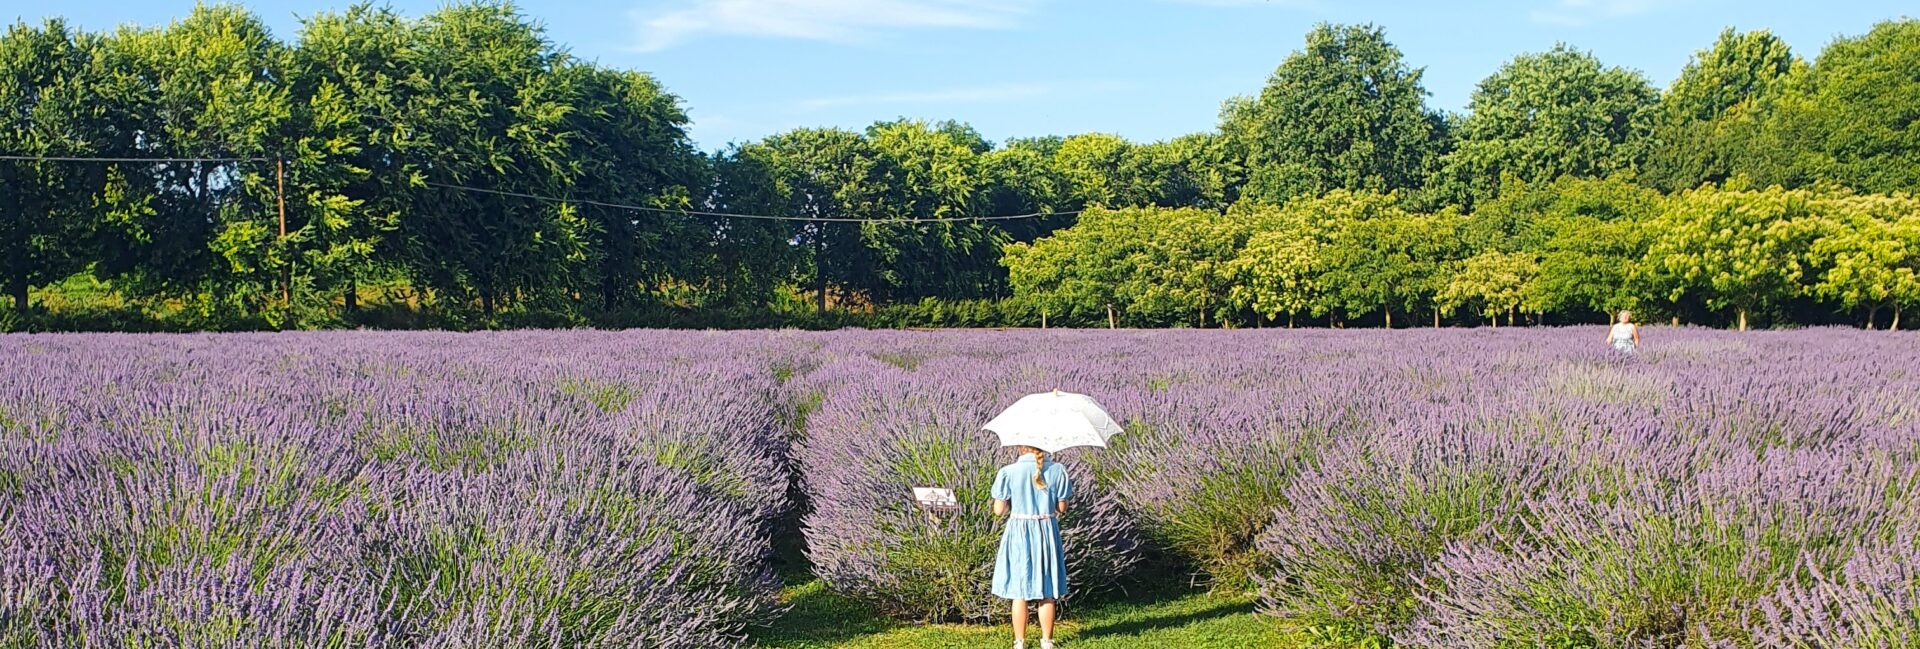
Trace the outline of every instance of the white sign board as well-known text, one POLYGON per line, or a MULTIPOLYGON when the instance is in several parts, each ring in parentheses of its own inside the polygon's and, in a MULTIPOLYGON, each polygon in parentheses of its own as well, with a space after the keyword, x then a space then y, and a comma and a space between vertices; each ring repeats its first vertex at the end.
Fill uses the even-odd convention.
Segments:
POLYGON ((947 488, 917 487, 912 489, 916 503, 922 508, 931 511, 953 511, 959 508, 953 489, 947 488))

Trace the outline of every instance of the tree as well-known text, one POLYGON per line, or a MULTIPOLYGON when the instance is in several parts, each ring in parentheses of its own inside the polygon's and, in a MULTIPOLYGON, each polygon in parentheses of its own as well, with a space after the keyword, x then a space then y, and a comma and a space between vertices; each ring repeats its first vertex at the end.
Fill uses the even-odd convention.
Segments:
MULTIPOLYGON (((939 296, 964 299, 1000 295, 1005 279, 997 257, 1008 236, 997 225, 987 222, 949 221, 932 223, 873 224, 869 245, 878 252, 889 280, 874 297, 884 300, 911 300, 939 296)), ((972 129, 949 121, 937 129, 923 122, 903 120, 876 124, 868 129, 867 138, 892 175, 889 186, 896 195, 897 216, 913 218, 955 219, 981 215, 979 203, 983 181, 977 147, 985 144, 972 129)))
POLYGON ((1559 45, 1546 52, 1517 57, 1478 85, 1469 102, 1470 114, 1460 121, 1453 150, 1445 156, 1442 181, 1450 185, 1457 200, 1468 201, 1491 198, 1507 176, 1529 182, 1547 182, 1563 176, 1597 177, 1632 168, 1633 156, 1629 144, 1658 96, 1640 73, 1606 66, 1590 54, 1559 45))
POLYGON ((1319 194, 1332 189, 1387 191, 1417 186, 1429 172, 1437 147, 1439 117, 1426 108, 1421 68, 1409 68, 1379 26, 1321 24, 1307 34, 1305 48, 1290 55, 1273 73, 1258 98, 1230 101, 1223 110, 1221 130, 1250 173, 1245 197, 1279 204, 1296 195, 1319 194))
MULTIPOLYGON (((742 149, 741 155, 760 161, 772 171, 787 214, 827 219, 876 218, 891 213, 890 172, 867 140, 858 133, 839 129, 798 129, 772 136, 742 149)), ((795 243, 809 252, 810 276, 820 310, 826 310, 829 286, 862 292, 876 286, 879 260, 866 244, 866 233, 874 230, 868 223, 807 222, 796 232, 795 243)))
MULTIPOLYGON (((561 72, 574 85, 575 108, 569 112, 572 151, 565 171, 572 194, 592 200, 667 209, 690 208, 698 189, 706 185, 707 163, 694 149, 685 129, 690 121, 674 96, 665 92, 651 76, 636 72, 619 72, 570 62, 561 72)), ((695 280, 706 272, 705 260, 719 224, 697 216, 660 212, 639 212, 588 206, 581 211, 589 225, 593 273, 603 308, 613 310, 645 289, 662 285, 672 278, 695 280)))
POLYGON ((1765 30, 1740 33, 1727 28, 1710 48, 1696 53, 1660 100, 1647 141, 1641 181, 1668 192, 1694 188, 1704 183, 1722 183, 1731 178, 1751 156, 1744 145, 1752 142, 1751 132, 1762 115, 1761 107, 1779 92, 1797 68, 1803 65, 1783 40, 1765 30))
POLYGON ((1074 136, 1063 140, 1053 154, 1054 166, 1064 182, 1067 194, 1073 201, 1082 205, 1110 207, 1146 206, 1154 204, 1153 192, 1140 178, 1144 166, 1136 145, 1116 135, 1095 133, 1074 136))
POLYGON ((1669 291, 1668 297, 1676 301, 1689 296, 1701 299, 1709 309, 1733 309, 1739 329, 1748 329, 1749 314, 1799 296, 1807 269, 1803 256, 1817 227, 1815 195, 1804 190, 1731 191, 1709 186, 1670 197, 1664 212, 1650 224, 1652 240, 1645 265, 1669 291))
MULTIPOLYGON (((1058 139, 1050 140, 1014 140, 981 156, 980 162, 983 185, 980 198, 981 210, 992 215, 1012 215, 1074 211, 1083 205, 1067 196, 1066 181, 1053 165, 1053 151, 1059 144, 1058 139)), ((1012 241, 1028 242, 1072 223, 1071 217, 1065 216, 1004 221, 1001 225, 1012 241)))
POLYGON ((1256 231, 1231 263, 1229 271, 1235 280, 1229 294, 1236 305, 1271 321, 1285 313, 1289 328, 1294 327, 1296 316, 1302 314, 1323 315, 1316 311, 1322 303, 1319 276, 1322 271, 1321 251, 1325 234, 1317 230, 1304 210, 1284 210, 1259 207, 1254 213, 1240 215, 1255 224, 1256 231))
POLYGON ((1465 242, 1475 250, 1535 255, 1539 264, 1525 288, 1523 303, 1536 311, 1551 313, 1604 313, 1619 308, 1635 306, 1635 268, 1647 251, 1643 225, 1662 211, 1662 195, 1621 177, 1602 179, 1564 178, 1548 183, 1513 182, 1504 187, 1497 198, 1480 203, 1466 225, 1465 242))
POLYGON ((1463 307, 1471 308, 1497 326, 1499 313, 1507 312, 1509 325, 1514 325, 1515 313, 1526 300, 1526 288, 1539 269, 1539 261, 1532 254, 1486 251, 1459 263, 1455 272, 1445 283, 1435 298, 1440 311, 1450 313, 1463 307))
POLYGON ((1873 329, 1879 309, 1890 307, 1895 311, 1889 329, 1899 329, 1902 305, 1920 302, 1920 201, 1908 195, 1892 196, 1853 196, 1829 200, 1817 235, 1807 251, 1816 281, 1811 292, 1848 310, 1867 308, 1866 328, 1873 329))
MULTIPOLYGON (((709 224, 713 248, 708 278, 718 283, 718 300, 721 306, 769 306, 782 283, 798 278, 802 260, 792 244, 797 231, 789 222, 753 219, 714 218, 709 224)), ((787 207, 787 197, 782 194, 776 172, 766 160, 749 155, 739 146, 712 157, 712 183, 702 204, 704 211, 749 214, 769 214, 781 212, 787 207)))
POLYGON ((1222 137, 1204 133, 1184 136, 1143 146, 1137 149, 1143 161, 1141 182, 1148 187, 1146 193, 1153 204, 1165 207, 1195 207, 1224 212, 1235 200, 1233 193, 1242 182, 1240 166, 1232 158, 1222 137))
POLYGON ((255 313, 278 293, 272 290, 287 266, 287 253, 278 237, 274 164, 254 159, 274 158, 286 150, 284 134, 292 113, 288 51, 255 16, 233 6, 201 6, 182 20, 160 29, 123 28, 105 39, 100 54, 105 76, 97 98, 114 112, 112 155, 131 157, 198 159, 194 161, 120 165, 116 170, 105 251, 96 269, 155 294, 204 295, 203 313, 231 309, 255 313))
MULTIPOLYGON (((100 149, 100 106, 92 94, 94 39, 75 36, 61 20, 49 20, 37 28, 21 23, 10 26, 0 38, 0 116, 0 151, 23 156, 87 156, 100 149)), ((94 223, 88 216, 90 201, 104 181, 104 167, 66 162, 0 161, 0 233, 0 276, 15 311, 24 317, 29 311, 29 289, 33 285, 56 281, 81 269, 90 259, 85 249, 94 223)))
POLYGON ((413 40, 412 25, 390 10, 358 5, 341 13, 323 13, 303 20, 298 47, 293 52, 295 110, 288 174, 289 244, 297 253, 296 273, 306 275, 308 284, 325 293, 339 291, 346 311, 356 310, 360 285, 399 268, 401 244, 392 236, 411 204, 407 168, 430 154, 404 125, 401 108, 413 101, 406 94, 422 86, 416 62, 405 55, 413 40))
POLYGON ((1881 22, 1863 37, 1838 39, 1824 50, 1805 74, 1794 77, 1771 109, 1762 141, 1751 149, 1765 173, 1755 174, 1758 181, 1796 186, 1831 181, 1862 192, 1882 193, 1920 190, 1920 128, 1915 128, 1915 115, 1920 113, 1920 79, 1911 70, 1920 69, 1920 18, 1881 22))
POLYGON ((1218 323, 1232 308, 1229 266, 1249 233, 1244 221, 1197 209, 1135 208, 1115 210, 1091 208, 1074 225, 1035 242, 1008 244, 1004 258, 1015 296, 1064 321, 1087 323, 1103 318, 1108 307, 1116 307, 1128 322, 1141 324, 1218 323))
POLYGON ((538 28, 508 7, 495 5, 451 5, 421 20, 411 54, 420 60, 421 74, 408 78, 413 87, 399 124, 431 154, 408 165, 411 186, 420 196, 398 222, 397 234, 407 245, 404 260, 416 278, 445 294, 478 299, 483 313, 491 317, 503 304, 529 298, 558 298, 575 289, 588 256, 587 223, 576 206, 554 204, 513 195, 448 189, 430 183, 468 187, 495 192, 552 196, 567 193, 574 137, 572 115, 578 108, 578 87, 563 75, 570 59, 551 45, 538 28))
POLYGON ((1293 218, 1309 221, 1320 242, 1318 260, 1323 270, 1317 277, 1319 300, 1316 313, 1338 314, 1351 318, 1381 312, 1386 327, 1392 327, 1394 310, 1406 314, 1429 308, 1440 288, 1445 263, 1461 256, 1460 232, 1465 220, 1459 213, 1415 214, 1402 209, 1393 195, 1336 190, 1318 198, 1298 198, 1288 203, 1283 210, 1302 214, 1293 218))

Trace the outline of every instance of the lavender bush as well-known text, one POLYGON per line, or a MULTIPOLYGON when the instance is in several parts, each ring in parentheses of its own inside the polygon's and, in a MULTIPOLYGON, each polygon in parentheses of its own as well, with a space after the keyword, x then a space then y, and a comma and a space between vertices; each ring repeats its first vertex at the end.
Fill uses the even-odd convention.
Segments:
MULTIPOLYGON (((995 379, 996 365, 954 357, 928 361, 911 371, 864 357, 834 362, 820 370, 824 375, 844 377, 828 392, 822 410, 809 419, 808 435, 799 455, 814 511, 804 521, 809 556, 818 574, 835 588, 861 598, 891 614, 909 619, 982 621, 1005 617, 1005 607, 988 592, 1001 528, 988 507, 994 471, 1014 458, 978 427, 1020 392, 995 379), (954 488, 961 510, 929 516, 912 505, 911 488, 925 486, 954 488)), ((1073 597, 1104 589, 1126 572, 1138 559, 1132 525, 1112 497, 1081 467, 1082 454, 1067 452, 1058 457, 1077 475, 1075 503, 1061 520, 1073 597)))
POLYGON ((713 647, 742 644, 746 626, 768 623, 777 611, 769 559, 771 522, 785 510, 785 438, 768 397, 774 385, 751 340, 724 345, 703 334, 574 334, 321 334, 220 336, 16 336, 0 339, 0 451, 0 559, 0 646, 390 647, 593 646, 713 647))
POLYGON ((1219 589, 1258 588, 1267 614, 1354 642, 1414 647, 1899 647, 1916 643, 1920 515, 1920 340, 1909 334, 1839 330, 1739 333, 1656 328, 1637 359, 1613 356, 1586 327, 1562 330, 1029 332, 594 332, 590 333, 0 336, 0 646, 398 647, 403 646, 735 646, 778 613, 769 556, 802 511, 807 555, 828 584, 906 619, 989 620, 1002 613, 987 591, 998 528, 986 512, 989 479, 1011 457, 977 426, 1021 394, 1058 388, 1094 394, 1129 428, 1109 449, 1064 454, 1080 493, 1066 524, 1074 589, 1083 595, 1116 584, 1152 549, 1182 559, 1219 589), (964 510, 930 520, 909 502, 911 486, 956 487, 964 510))

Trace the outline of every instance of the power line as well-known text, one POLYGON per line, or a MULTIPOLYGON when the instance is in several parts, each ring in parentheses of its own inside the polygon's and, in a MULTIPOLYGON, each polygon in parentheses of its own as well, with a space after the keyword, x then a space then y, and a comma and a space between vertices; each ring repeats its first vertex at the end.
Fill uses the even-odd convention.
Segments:
POLYGON ((129 163, 188 163, 211 162, 264 162, 273 160, 273 158, 259 157, 217 157, 195 158, 146 158, 124 157, 76 157, 0 155, 0 160, 19 161, 129 163))
POLYGON ((428 186, 454 190, 465 191, 560 203, 579 204, 634 211, 714 217, 784 221, 862 223, 926 223, 1012 220, 1053 216, 1064 216, 1078 214, 1079 210, 1063 212, 1037 212, 1027 214, 968 217, 855 218, 766 215, 714 212, 621 204, 581 199, 569 199, 506 191, 463 186, 434 182, 425 182, 428 186))
MULTIPOLYGON (((926 223, 1000 221, 1075 215, 1081 211, 1052 212, 1048 211, 1012 215, 945 217, 861 218, 746 214, 652 207, 582 199, 570 199, 425 181, 427 186, 451 190, 481 193, 557 203, 590 205, 614 209, 644 212, 725 218, 799 222, 878 223, 926 223)), ((143 163, 190 163, 269 162, 277 159, 268 157, 187 157, 175 158, 44 156, 0 155, 0 160, 48 162, 143 163)))

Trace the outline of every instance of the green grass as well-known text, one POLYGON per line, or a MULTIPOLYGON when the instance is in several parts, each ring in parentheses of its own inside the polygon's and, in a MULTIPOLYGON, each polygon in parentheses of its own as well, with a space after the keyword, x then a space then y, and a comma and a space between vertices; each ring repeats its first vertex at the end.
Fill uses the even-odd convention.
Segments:
MULTIPOLYGON (((1313 647, 1273 618, 1257 614, 1253 597, 1192 591, 1149 594, 1062 610, 1063 618, 1055 633, 1063 649, 1113 649, 1151 647, 1175 647, 1189 649, 1313 647)), ((793 609, 773 627, 755 634, 754 640, 762 647, 785 649, 928 649, 956 647, 1011 647, 1010 625, 986 626, 948 624, 924 625, 897 622, 879 615, 865 605, 834 593, 816 579, 788 587, 781 596, 793 609)), ((1029 647, 1038 647, 1038 623, 1029 627, 1029 647)))

